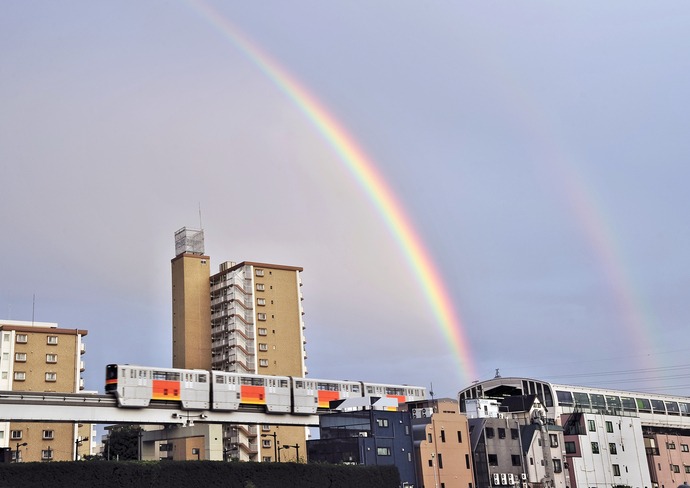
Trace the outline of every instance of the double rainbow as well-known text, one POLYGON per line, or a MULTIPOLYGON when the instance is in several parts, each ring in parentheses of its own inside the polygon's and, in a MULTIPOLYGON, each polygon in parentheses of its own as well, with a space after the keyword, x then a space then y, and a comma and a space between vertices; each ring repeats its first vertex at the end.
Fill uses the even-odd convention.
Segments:
POLYGON ((418 281, 457 363, 460 379, 467 385, 475 376, 474 367, 467 341, 464 336, 462 324, 439 272, 401 204, 371 160, 348 133, 320 102, 275 61, 254 44, 226 19, 200 0, 187 0, 190 6, 229 40, 271 80, 295 104, 327 141, 365 192, 397 242, 418 281))

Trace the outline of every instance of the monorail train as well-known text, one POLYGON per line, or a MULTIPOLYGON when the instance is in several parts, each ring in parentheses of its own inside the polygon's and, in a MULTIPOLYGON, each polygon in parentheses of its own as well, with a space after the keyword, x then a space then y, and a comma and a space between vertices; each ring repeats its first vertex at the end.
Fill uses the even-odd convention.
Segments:
POLYGON ((280 412, 304 414, 314 414, 320 409, 328 409, 331 401, 360 397, 394 397, 401 402, 426 400, 426 387, 378 384, 354 381, 340 381, 299 378, 284 376, 271 376, 190 369, 154 368, 135 365, 107 364, 105 391, 116 395, 119 407, 147 407, 151 401, 177 401, 186 409, 210 409, 222 411, 238 410, 242 406, 263 406, 267 412, 280 412))

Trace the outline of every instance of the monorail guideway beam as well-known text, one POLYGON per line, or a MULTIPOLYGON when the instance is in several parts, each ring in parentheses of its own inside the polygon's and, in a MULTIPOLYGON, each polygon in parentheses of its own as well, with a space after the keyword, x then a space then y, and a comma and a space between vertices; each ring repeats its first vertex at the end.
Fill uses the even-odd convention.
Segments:
POLYGON ((309 426, 318 426, 318 415, 298 415, 283 413, 269 413, 257 411, 226 411, 198 410, 192 411, 180 409, 179 404, 152 404, 144 408, 118 408, 116 399, 109 395, 79 394, 63 394, 32 392, 20 392, 0 391, 0 421, 33 422, 104 423, 150 424, 169 425, 192 425, 196 423, 209 424, 259 424, 309 426))

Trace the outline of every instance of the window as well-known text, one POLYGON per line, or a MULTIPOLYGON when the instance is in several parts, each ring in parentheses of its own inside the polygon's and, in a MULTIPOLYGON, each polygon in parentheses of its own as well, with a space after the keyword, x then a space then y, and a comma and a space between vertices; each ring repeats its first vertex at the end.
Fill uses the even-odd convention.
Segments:
POLYGON ((611 433, 613 433, 614 432, 613 425, 611 421, 606 421, 606 432, 611 433))
POLYGON ((0 431, 0 439, 4 439, 4 431, 0 431))
POLYGON ((561 473, 562 471, 562 467, 561 460, 557 459, 553 459, 552 461, 553 463, 553 467, 554 473, 561 473))
POLYGON ((519 434, 518 429, 512 429, 511 427, 511 439, 513 439, 514 440, 519 438, 519 434))
POLYGON ((263 424, 262 427, 262 431, 270 431, 270 425, 263 424))
POLYGON ((429 460, 428 463, 429 467, 433 467, 433 460, 429 460))
POLYGON ((515 466, 521 466, 521 456, 519 455, 511 455, 512 465, 515 466))
POLYGON ((443 430, 441 430, 441 442, 444 443, 446 442, 445 435, 445 431, 443 430))
POLYGON ((497 455, 495 454, 488 454, 488 461, 490 466, 498 466, 498 462, 497 455))
POLYGON ((469 454, 465 454, 466 468, 469 469, 470 469, 470 461, 469 454))
POLYGON ((598 442, 591 442, 592 453, 595 454, 599 454, 599 449, 598 442))
POLYGON ((263 462, 271 462, 271 457, 269 456, 264 456, 263 458, 263 462))
POLYGON ((383 419, 379 418, 378 417, 377 422, 378 427, 387 427, 389 426, 388 419, 383 419))
POLYGON ((266 314, 264 313, 259 313, 257 314, 258 320, 265 321, 266 319, 266 314))
POLYGON ((412 456, 411 452, 408 452, 408 462, 411 462, 412 460, 412 456))
POLYGON ((378 447, 377 450, 377 455, 382 456, 389 456, 391 455, 391 451, 389 447, 378 447))
POLYGON ((429 443, 433 443, 433 438, 431 433, 428 433, 428 441, 429 443))
POLYGON ((485 429, 486 437, 489 438, 494 438, 494 429, 489 427, 488 427, 486 428, 485 429))
POLYGON ((666 444, 666 448, 670 450, 674 450, 676 449, 675 442, 667 442, 666 444))
POLYGON ((571 441, 566 441, 565 444, 565 452, 571 454, 577 453, 576 452, 576 446, 575 442, 571 441))
POLYGON ((58 336, 47 336, 47 344, 52 345, 57 345, 58 343, 58 336))
POLYGON ((10 340, 10 334, 6 333, 4 335, 4 340, 5 342, 9 342, 10 340))
POLYGON ((15 353, 15 361, 20 362, 25 362, 26 360, 26 353, 15 353))
POLYGON ((266 359, 260 359, 260 361, 259 362, 261 367, 268 367, 268 360, 266 359))
POLYGON ((618 464, 613 464, 612 467, 613 475, 616 476, 620 476, 620 468, 618 464))
POLYGON ((46 450, 42 450, 42 454, 41 456, 42 460, 52 460, 53 458, 53 453, 54 451, 50 449, 46 450))
POLYGON ((685 471, 686 473, 690 473, 690 466, 686 465, 685 467, 684 465, 685 471))
POLYGON ((17 334, 16 337, 16 342, 19 343, 27 343, 28 339, 28 338, 27 334, 17 334))
POLYGON ((681 451, 684 452, 689 452, 688 445, 689 444, 681 444, 681 451))
POLYGON ((3 360, 8 361, 9 361, 9 353, 3 353, 2 358, 3 360))
POLYGON ((504 439, 506 436, 505 428, 498 428, 498 435, 499 439, 504 439))
POLYGON ((555 434, 551 434, 549 435, 550 439, 550 447, 552 448, 556 448, 559 446, 558 441, 558 436, 555 434))
POLYGON ((674 473, 680 473, 680 469, 679 465, 675 465, 673 464, 672 463, 671 468, 674 473))
POLYGON ((257 282, 256 287, 257 291, 264 291, 265 289, 265 288, 264 284, 258 283, 257 282))
POLYGON ((258 330, 258 334, 262 336, 266 336, 267 334, 267 329, 265 328, 259 328, 258 330))
POLYGON ((266 448, 270 448, 271 446, 271 440, 265 439, 262 442, 262 447, 266 448))
POLYGON ((12 429, 11 434, 10 438, 15 440, 18 439, 22 439, 22 430, 13 430, 12 429))
POLYGON ((594 420, 590 420, 588 421, 589 431, 596 431, 596 427, 595 422, 594 420))
POLYGON ((265 302, 266 302, 264 298, 258 298, 257 301, 257 305, 261 306, 265 306, 265 302))
POLYGON ((266 344, 260 343, 259 346, 259 350, 262 351, 267 351, 268 349, 268 345, 266 344))
POLYGON ((25 379, 25 372, 15 372, 14 375, 14 380, 19 381, 24 381, 25 379))
POLYGON ((462 435, 461 431, 457 431, 458 441, 458 443, 462 443, 462 435))
POLYGON ((43 439, 48 440, 53 439, 54 437, 54 431, 52 430, 43 430, 43 439))
POLYGON ((56 363, 57 361, 57 354, 47 354, 46 357, 46 362, 49 363, 56 363))
POLYGON ((7 379, 8 375, 8 372, 4 371, 1 374, 1 379, 7 379))
POLYGON ((442 454, 439 453, 438 456, 438 465, 439 469, 442 469, 443 467, 443 463, 442 454))
POLYGON ((53 373, 49 372, 45 374, 45 380, 48 381, 56 381, 56 373, 53 373))
POLYGON ((609 450, 610 454, 614 455, 617 454, 617 450, 616 445, 615 443, 609 443, 609 450))
POLYGON ((256 276, 259 277, 263 277, 264 275, 264 270, 260 269, 256 269, 255 272, 256 276))

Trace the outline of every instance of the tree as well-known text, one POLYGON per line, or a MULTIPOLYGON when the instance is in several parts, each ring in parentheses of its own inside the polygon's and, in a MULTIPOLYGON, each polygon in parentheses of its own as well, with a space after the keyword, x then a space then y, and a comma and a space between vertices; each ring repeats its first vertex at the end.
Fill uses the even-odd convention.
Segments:
POLYGON ((103 453, 106 459, 114 460, 119 459, 120 461, 129 460, 138 460, 138 452, 139 435, 143 430, 140 426, 122 425, 111 428, 109 435, 104 444, 104 449, 103 453))

